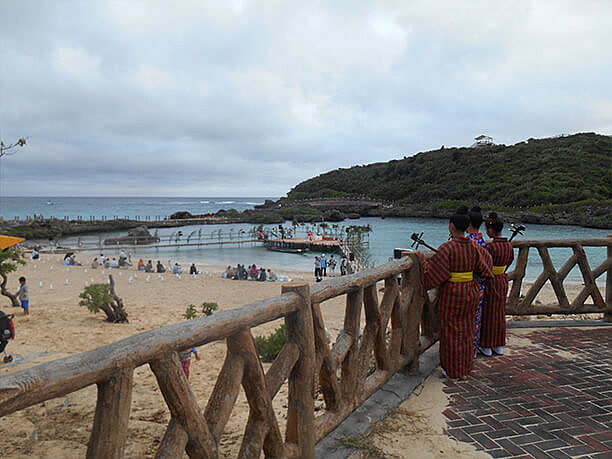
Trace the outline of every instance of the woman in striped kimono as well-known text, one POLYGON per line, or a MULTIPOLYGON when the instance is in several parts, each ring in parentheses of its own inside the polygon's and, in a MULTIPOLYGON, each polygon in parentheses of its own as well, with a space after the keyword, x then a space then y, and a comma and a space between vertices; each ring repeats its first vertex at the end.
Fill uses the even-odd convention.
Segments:
MULTIPOLYGON (((450 217, 449 230, 453 238, 441 245, 436 253, 430 258, 424 261, 425 286, 427 290, 440 286, 438 301, 440 316, 440 356, 441 366, 449 378, 460 378, 468 374, 472 369, 474 357, 473 346, 475 330, 475 318, 479 297, 479 287, 474 278, 475 271, 485 278, 493 275, 489 264, 481 249, 463 234, 469 225, 468 207, 462 206, 450 217)), ((424 259, 422 252, 419 258, 424 259)))
MULTIPOLYGON (((487 249, 487 244, 482 234, 479 230, 482 224, 482 218, 481 209, 478 205, 469 210, 470 224, 467 230, 467 236, 473 241, 485 250, 487 249)), ((480 279, 479 286, 479 302, 476 314, 475 323, 474 354, 476 358, 479 348, 481 324, 482 312, 484 301, 484 296, 485 284, 483 279, 480 279)))
POLYGON ((485 299, 482 318, 480 344, 480 349, 483 354, 490 356, 494 353, 498 355, 503 355, 503 346, 505 345, 506 327, 505 313, 508 288, 508 278, 505 271, 513 263, 514 255, 512 244, 506 238, 501 236, 504 221, 495 213, 490 213, 485 223, 487 235, 493 239, 488 243, 488 250, 492 256, 494 277, 486 280, 485 289, 485 299))

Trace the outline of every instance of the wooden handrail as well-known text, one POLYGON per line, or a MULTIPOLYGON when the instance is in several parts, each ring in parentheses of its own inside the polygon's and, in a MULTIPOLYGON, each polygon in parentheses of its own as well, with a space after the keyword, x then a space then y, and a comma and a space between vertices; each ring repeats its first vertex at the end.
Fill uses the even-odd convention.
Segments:
POLYGON ((161 353, 186 349, 228 337, 243 329, 252 327, 278 319, 298 310, 299 298, 295 293, 289 293, 259 301, 236 309, 221 311, 211 316, 178 323, 141 333, 93 350, 38 365, 34 367, 0 377, 0 417, 43 401, 62 396, 98 382, 108 379, 116 368, 127 367, 135 368, 156 359, 161 353))
POLYGON ((612 315, 612 306, 609 300, 605 300, 595 280, 607 272, 607 291, 608 299, 612 275, 612 235, 605 238, 587 238, 544 240, 518 240, 512 242, 514 248, 518 248, 518 254, 516 258, 514 270, 508 272, 508 277, 511 282, 507 303, 506 313, 510 315, 519 315, 604 313, 607 319, 612 315), (536 248, 542 263, 542 271, 528 289, 523 294, 522 289, 531 248, 536 248), (580 271, 584 286, 573 301, 569 301, 564 282, 566 277, 577 264, 580 271), (602 264, 594 268, 590 266, 584 247, 607 247, 607 257, 602 264), (548 249, 571 248, 573 253, 559 270, 554 267, 548 249), (537 296, 547 281, 551 283, 557 300, 557 304, 534 304, 537 296), (585 303, 590 295, 592 303, 585 303))
POLYGON ((578 244, 582 246, 599 247, 612 246, 612 237, 605 238, 587 238, 565 239, 521 239, 512 241, 513 248, 530 247, 544 247, 551 248, 568 247, 570 248, 578 244))

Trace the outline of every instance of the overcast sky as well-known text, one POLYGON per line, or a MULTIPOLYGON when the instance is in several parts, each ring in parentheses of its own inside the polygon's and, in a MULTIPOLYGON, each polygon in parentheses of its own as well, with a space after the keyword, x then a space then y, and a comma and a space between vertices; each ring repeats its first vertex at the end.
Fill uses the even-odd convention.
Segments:
POLYGON ((3 195, 202 196, 283 196, 296 183, 331 169, 393 159, 442 146, 468 146, 478 134, 489 134, 498 143, 511 144, 528 138, 589 131, 612 134, 612 0, 355 1, 312 2, 248 1, 80 1, 0 1, 0 137, 6 142, 28 135, 28 146, 1 160, 1 191, 3 195))

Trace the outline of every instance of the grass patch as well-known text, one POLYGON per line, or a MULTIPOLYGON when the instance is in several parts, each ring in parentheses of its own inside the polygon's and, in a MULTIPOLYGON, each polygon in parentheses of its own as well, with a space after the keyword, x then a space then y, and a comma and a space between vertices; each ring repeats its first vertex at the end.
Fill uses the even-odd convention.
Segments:
POLYGON ((255 343, 258 353, 264 362, 272 362, 280 352, 287 341, 285 324, 283 324, 273 332, 266 337, 260 336, 255 338, 255 343))

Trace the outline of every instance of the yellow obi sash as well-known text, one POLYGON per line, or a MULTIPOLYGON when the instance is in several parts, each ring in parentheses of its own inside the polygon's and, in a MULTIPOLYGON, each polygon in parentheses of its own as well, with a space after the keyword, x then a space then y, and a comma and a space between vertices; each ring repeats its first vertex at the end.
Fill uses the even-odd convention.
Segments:
POLYGON ((501 275, 505 273, 507 266, 508 265, 505 265, 501 266, 493 266, 493 273, 496 275, 501 275))
POLYGON ((450 282, 454 282, 458 283, 469 282, 473 281, 473 272, 451 272, 450 282))

